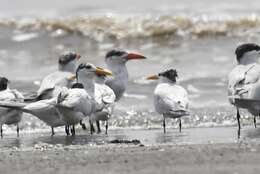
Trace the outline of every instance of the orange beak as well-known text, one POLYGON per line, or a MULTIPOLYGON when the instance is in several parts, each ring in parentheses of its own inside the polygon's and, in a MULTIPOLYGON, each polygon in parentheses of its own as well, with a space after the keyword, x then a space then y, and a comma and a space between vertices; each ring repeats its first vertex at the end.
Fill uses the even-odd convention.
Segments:
POLYGON ((127 58, 128 60, 141 59, 146 59, 146 57, 140 54, 134 53, 128 53, 127 58))
POLYGON ((76 60, 78 60, 82 57, 81 56, 80 54, 76 54, 76 60))
POLYGON ((159 76, 157 75, 153 75, 149 76, 145 79, 150 80, 158 80, 159 78, 159 76))
POLYGON ((72 81, 76 79, 76 75, 72 75, 66 78, 70 81, 72 81))
POLYGON ((98 75, 108 76, 112 76, 113 75, 111 71, 109 70, 98 67, 97 66, 95 73, 98 75))

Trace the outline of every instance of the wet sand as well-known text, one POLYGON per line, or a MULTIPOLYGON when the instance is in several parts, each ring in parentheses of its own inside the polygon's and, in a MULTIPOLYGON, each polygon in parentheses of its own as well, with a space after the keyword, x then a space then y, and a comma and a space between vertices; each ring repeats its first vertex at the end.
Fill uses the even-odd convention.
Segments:
POLYGON ((75 174, 88 173, 96 174, 113 173, 137 173, 141 174, 146 173, 225 173, 260 173, 260 167, 259 163, 260 159, 260 144, 232 143, 227 144, 215 144, 193 145, 157 145, 140 147, 140 145, 103 145, 94 147, 88 146, 75 147, 71 146, 63 148, 56 147, 48 148, 44 147, 26 151, 14 150, 4 151, 0 152, 0 173, 17 173, 21 174, 40 173, 71 173, 75 174))
POLYGON ((100 174, 107 173, 118 173, 122 174, 127 173, 202 173, 260 173, 260 145, 259 136, 260 129, 255 129, 251 126, 243 127, 241 140, 236 140, 236 127, 195 128, 183 129, 183 133, 179 133, 176 129, 168 129, 167 134, 163 134, 161 129, 143 130, 124 129, 122 130, 110 130, 108 135, 89 135, 85 132, 77 130, 78 135, 74 137, 66 137, 62 131, 57 133, 54 137, 50 137, 49 132, 37 133, 22 133, 20 138, 16 138, 14 134, 8 134, 1 140, 0 161, 0 173, 15 173, 19 174, 42 173, 71 173, 75 174, 82 173, 100 174), (124 143, 120 144, 111 142, 119 142, 114 140, 134 140, 137 139, 136 143, 124 143))

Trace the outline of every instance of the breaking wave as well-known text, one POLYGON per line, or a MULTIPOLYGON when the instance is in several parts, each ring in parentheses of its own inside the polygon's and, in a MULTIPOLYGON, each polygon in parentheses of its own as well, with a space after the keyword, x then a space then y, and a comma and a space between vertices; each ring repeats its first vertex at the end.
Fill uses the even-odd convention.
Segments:
POLYGON ((28 32, 47 31, 54 37, 64 36, 72 34, 75 34, 88 37, 98 41, 102 41, 105 39, 113 39, 117 40, 126 39, 151 38, 184 37, 199 38, 211 36, 217 37, 220 36, 233 36, 250 35, 251 33, 258 34, 260 33, 259 27, 260 25, 260 17, 256 15, 252 15, 243 17, 233 17, 229 16, 221 17, 197 16, 199 17, 162 15, 156 17, 151 15, 137 16, 102 15, 104 16, 83 16, 62 18, 42 19, 39 18, 35 19, 31 18, 13 19, 0 19, 0 27, 11 27, 12 29, 24 32, 28 32))

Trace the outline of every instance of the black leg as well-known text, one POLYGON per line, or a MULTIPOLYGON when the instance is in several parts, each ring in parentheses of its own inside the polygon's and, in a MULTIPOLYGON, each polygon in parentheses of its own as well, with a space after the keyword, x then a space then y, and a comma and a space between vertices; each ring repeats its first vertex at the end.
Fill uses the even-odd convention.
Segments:
POLYGON ((163 123, 164 133, 166 133, 166 125, 165 116, 163 119, 163 123))
POLYGON ((50 135, 53 136, 55 135, 54 128, 55 127, 51 127, 52 134, 50 135))
POLYGON ((66 135, 69 136, 70 134, 69 130, 69 126, 67 125, 66 124, 65 129, 66 135))
POLYGON ((81 119, 80 124, 83 130, 86 130, 86 126, 82 121, 81 119))
POLYGON ((237 118, 238 126, 238 130, 237 134, 238 136, 238 140, 240 137, 240 131, 241 127, 240 122, 240 115, 238 107, 237 110, 237 118))
POLYGON ((72 136, 75 136, 75 126, 73 125, 72 124, 71 131, 72 136))
POLYGON ((108 120, 106 120, 106 124, 105 126, 106 130, 105 133, 107 136, 108 132, 108 120))
POLYGON ((95 129, 92 122, 89 120, 90 128, 90 132, 92 135, 95 131, 95 129))
POLYGON ((97 121, 96 120, 97 130, 98 135, 101 131, 100 127, 100 123, 101 122, 97 121))
POLYGON ((2 126, 1 124, 0 130, 1 138, 3 138, 3 131, 2 126))
POLYGON ((17 124, 17 137, 19 137, 19 124, 17 124))
POLYGON ((256 121, 256 116, 254 116, 254 127, 257 128, 256 121))
POLYGON ((181 132, 182 126, 181 117, 179 120, 179 132, 181 132))

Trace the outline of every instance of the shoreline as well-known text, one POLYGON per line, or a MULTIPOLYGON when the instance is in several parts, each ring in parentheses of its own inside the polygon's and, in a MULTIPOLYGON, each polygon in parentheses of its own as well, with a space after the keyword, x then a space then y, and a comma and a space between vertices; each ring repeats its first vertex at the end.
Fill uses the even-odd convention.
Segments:
POLYGON ((21 174, 40 173, 82 173, 82 171, 96 174, 111 173, 118 173, 122 174, 127 173, 157 173, 161 172, 166 173, 225 173, 259 173, 260 169, 258 162, 260 159, 260 144, 239 142, 239 143, 208 144, 192 145, 153 145, 149 146, 129 145, 110 145, 88 146, 72 146, 61 148, 54 147, 49 149, 39 148, 34 148, 34 150, 12 150, 0 152, 0 173, 17 173, 21 174))

